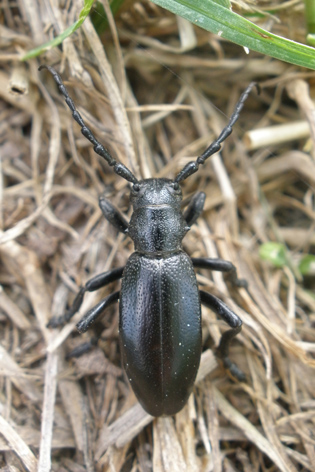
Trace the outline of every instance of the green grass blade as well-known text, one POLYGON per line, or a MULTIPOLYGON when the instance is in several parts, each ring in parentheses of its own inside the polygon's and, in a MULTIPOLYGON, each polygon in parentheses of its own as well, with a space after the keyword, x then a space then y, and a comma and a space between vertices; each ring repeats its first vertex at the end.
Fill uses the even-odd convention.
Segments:
POLYGON ((76 31, 82 24, 90 12, 94 2, 94 0, 84 0, 84 5, 80 13, 78 20, 74 24, 69 27, 62 33, 51 41, 45 43, 38 47, 33 49, 26 54, 21 58, 22 62, 30 59, 36 57, 45 51, 60 44, 65 39, 76 31))
POLYGON ((220 36, 244 47, 281 60, 287 62, 312 69, 315 69, 315 49, 311 47, 289 40, 273 34, 257 26, 253 23, 228 9, 224 7, 216 1, 210 0, 151 0, 156 4, 176 14, 209 31, 220 35, 220 36))
POLYGON ((307 33, 310 34, 315 34, 315 4, 314 0, 305 0, 305 19, 307 27, 307 33))

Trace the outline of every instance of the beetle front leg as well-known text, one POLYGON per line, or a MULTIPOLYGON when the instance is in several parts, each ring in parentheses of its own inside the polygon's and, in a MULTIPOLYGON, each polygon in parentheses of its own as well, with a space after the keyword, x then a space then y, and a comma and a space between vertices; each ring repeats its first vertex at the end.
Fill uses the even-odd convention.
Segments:
POLYGON ((118 230, 123 233, 127 233, 129 224, 128 223, 120 211, 102 194, 99 199, 99 205, 102 211, 105 218, 118 230))
POLYGON ((227 273, 227 279, 237 287, 242 287, 247 288, 248 284, 245 279, 239 279, 237 276, 237 271, 235 266, 231 262, 222 259, 202 258, 191 258, 194 267, 207 269, 227 273))
POLYGON ((232 362, 228 356, 229 352, 229 347, 232 340, 237 334, 239 334, 242 328, 242 321, 239 316, 230 309, 226 304, 216 297, 206 292, 199 290, 201 303, 212 310, 232 328, 223 333, 220 343, 217 349, 217 356, 222 360, 224 365, 231 373, 236 378, 241 381, 245 381, 245 374, 238 368, 236 364, 232 362))
POLYGON ((69 309, 65 314, 58 317, 55 317, 50 320, 47 326, 54 328, 62 326, 68 322, 75 314, 80 308, 82 304, 85 292, 92 292, 99 289, 104 287, 110 283, 117 280, 121 278, 123 273, 124 267, 120 267, 100 274, 87 281, 84 287, 82 287, 75 298, 74 302, 69 309))
POLYGON ((198 192, 193 195, 193 196, 188 206, 185 211, 184 210, 183 216, 189 227, 191 227, 196 221, 201 214, 203 210, 206 196, 204 192, 198 192))

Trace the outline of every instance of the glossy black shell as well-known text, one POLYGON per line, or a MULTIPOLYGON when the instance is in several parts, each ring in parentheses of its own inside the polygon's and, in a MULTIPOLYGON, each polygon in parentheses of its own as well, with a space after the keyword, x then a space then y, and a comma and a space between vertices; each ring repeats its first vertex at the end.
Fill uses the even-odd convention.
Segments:
POLYGON ((180 251, 166 257, 152 258, 135 252, 130 258, 124 271, 121 290, 120 309, 120 336, 123 364, 132 387, 139 401, 147 412, 154 416, 171 415, 181 410, 187 401, 192 389, 199 365, 201 352, 201 313, 199 295, 195 273, 190 259, 185 252, 180 251))
MULTIPOLYGON (((58 73, 51 66, 41 66, 39 70, 45 68, 50 71, 74 118, 81 127, 81 132, 93 145, 93 150, 110 165, 115 173, 131 183, 131 201, 134 210, 130 222, 102 195, 100 199, 100 207, 106 219, 121 232, 130 236, 134 243, 136 252, 131 256, 124 271, 120 296, 120 331, 121 347, 124 366, 134 391, 143 407, 154 416, 174 414, 182 408, 189 397, 199 366, 201 350, 201 315, 199 294, 191 259, 182 251, 181 240, 201 213, 204 202, 204 194, 198 192, 192 199, 183 215, 181 210, 182 196, 180 183, 196 172, 205 161, 220 149, 222 143, 229 135, 254 84, 250 84, 242 94, 227 125, 220 134, 195 161, 189 161, 173 180, 162 178, 138 180, 126 166, 116 161, 87 127, 69 95, 58 73)), ((216 311, 232 328, 218 346, 227 366, 232 365, 227 356, 228 343, 241 330, 242 322, 223 302, 201 291, 202 302, 216 311)), ((55 328, 71 318, 81 306, 85 291, 93 291, 121 278, 121 267, 92 278, 80 290, 68 312, 48 324, 55 328)), ((109 305, 118 300, 119 292, 114 292, 88 311, 77 325, 79 330, 84 331, 101 316, 109 305)), ((236 274, 233 264, 227 268, 226 261, 218 260, 217 264, 201 262, 199 266, 211 267, 224 272, 229 271, 236 274)))

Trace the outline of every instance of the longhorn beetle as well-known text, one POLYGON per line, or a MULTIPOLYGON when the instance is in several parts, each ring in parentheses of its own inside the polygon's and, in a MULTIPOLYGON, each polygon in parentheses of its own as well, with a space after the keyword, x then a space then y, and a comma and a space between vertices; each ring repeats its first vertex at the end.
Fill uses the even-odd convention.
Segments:
POLYGON ((99 199, 99 204, 105 218, 119 231, 127 235, 133 240, 135 248, 126 265, 100 274, 91 279, 81 288, 69 310, 62 316, 52 319, 48 325, 56 327, 69 321, 81 306, 85 292, 91 292, 122 278, 121 290, 112 293, 87 312, 77 324, 78 332, 84 332, 103 315, 107 307, 120 300, 119 333, 123 364, 133 390, 144 409, 153 416, 170 415, 177 413, 185 405, 193 387, 200 361, 202 343, 201 334, 201 304, 210 308, 229 325, 230 329, 223 334, 217 352, 226 367, 237 376, 241 373, 228 357, 229 342, 241 331, 242 321, 227 305, 213 295, 198 289, 194 268, 203 268, 229 273, 232 281, 238 286, 246 286, 246 281, 237 278, 235 267, 232 263, 221 259, 191 258, 182 250, 182 240, 202 212, 205 199, 204 192, 196 192, 185 211, 181 211, 182 194, 180 184, 191 175, 212 155, 220 150, 222 142, 230 135, 254 83, 250 84, 242 94, 228 123, 219 136, 196 160, 188 163, 173 180, 162 178, 138 180, 128 168, 114 159, 85 124, 68 93, 59 75, 52 67, 43 65, 38 70, 47 69, 51 73, 73 115, 74 120, 81 126, 81 132, 93 145, 94 151, 108 163, 119 176, 131 183, 130 197, 133 213, 129 222, 102 194, 99 199))

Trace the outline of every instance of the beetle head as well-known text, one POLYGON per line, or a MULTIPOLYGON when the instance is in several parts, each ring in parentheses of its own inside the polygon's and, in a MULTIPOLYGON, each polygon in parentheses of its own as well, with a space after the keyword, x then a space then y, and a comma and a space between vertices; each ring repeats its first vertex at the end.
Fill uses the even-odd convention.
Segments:
POLYGON ((182 198, 182 192, 179 184, 169 179, 161 178, 152 178, 140 181, 132 186, 131 193, 131 202, 135 210, 136 209, 142 207, 161 205, 168 205, 180 207, 182 198))

